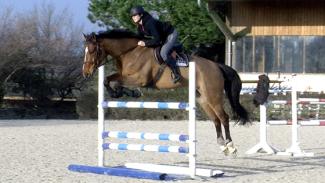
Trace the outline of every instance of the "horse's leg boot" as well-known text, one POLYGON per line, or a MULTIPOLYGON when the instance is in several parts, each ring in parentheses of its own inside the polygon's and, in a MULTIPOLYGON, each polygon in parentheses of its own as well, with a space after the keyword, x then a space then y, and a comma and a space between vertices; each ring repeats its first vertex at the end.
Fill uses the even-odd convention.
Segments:
POLYGON ((220 148, 222 152, 223 152, 225 156, 228 156, 229 155, 229 151, 226 145, 221 145, 220 148))
POLYGON ((237 149, 234 145, 232 141, 228 143, 226 144, 228 145, 226 145, 230 154, 233 154, 231 155, 236 156, 237 152, 237 149))

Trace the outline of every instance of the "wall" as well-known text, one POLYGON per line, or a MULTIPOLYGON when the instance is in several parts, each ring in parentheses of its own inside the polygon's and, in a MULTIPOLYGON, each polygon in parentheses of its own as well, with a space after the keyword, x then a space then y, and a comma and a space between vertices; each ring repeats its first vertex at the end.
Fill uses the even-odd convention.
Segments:
POLYGON ((325 36, 325 1, 314 1, 311 0, 307 1, 231 1, 231 11, 228 12, 229 23, 233 30, 233 31, 237 32, 248 26, 251 30, 251 35, 321 35, 325 36))

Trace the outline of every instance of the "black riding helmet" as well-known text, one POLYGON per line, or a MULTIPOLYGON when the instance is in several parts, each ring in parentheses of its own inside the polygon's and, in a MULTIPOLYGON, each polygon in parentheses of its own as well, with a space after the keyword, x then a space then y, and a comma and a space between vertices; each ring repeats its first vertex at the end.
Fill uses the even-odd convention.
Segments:
POLYGON ((145 11, 143 7, 141 6, 137 6, 132 8, 131 8, 130 12, 130 16, 140 15, 144 13, 145 11))

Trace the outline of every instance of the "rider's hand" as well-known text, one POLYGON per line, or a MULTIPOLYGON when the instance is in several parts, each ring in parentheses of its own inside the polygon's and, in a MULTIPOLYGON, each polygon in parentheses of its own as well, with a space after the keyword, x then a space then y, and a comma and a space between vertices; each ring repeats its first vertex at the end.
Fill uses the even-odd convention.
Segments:
POLYGON ((143 41, 139 41, 138 44, 140 46, 145 46, 145 42, 143 41))

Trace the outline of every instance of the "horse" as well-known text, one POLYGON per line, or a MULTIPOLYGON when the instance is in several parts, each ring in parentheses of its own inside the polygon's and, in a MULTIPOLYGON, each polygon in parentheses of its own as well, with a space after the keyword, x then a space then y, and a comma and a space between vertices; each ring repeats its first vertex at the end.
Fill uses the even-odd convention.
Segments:
MULTIPOLYGON (((92 33, 84 36, 85 42, 85 49, 83 67, 83 76, 87 78, 91 77, 98 68, 106 63, 108 55, 116 60, 117 73, 107 76, 104 84, 111 97, 120 97, 124 94, 135 97, 139 97, 139 93, 127 88, 134 87, 153 87, 157 89, 169 89, 188 86, 188 67, 179 67, 182 78, 180 82, 174 83, 171 77, 171 70, 166 66, 161 73, 161 66, 157 61, 155 57, 154 48, 143 47, 136 45, 141 38, 133 32, 126 30, 120 30, 114 29, 109 31, 96 34, 92 33), (118 89, 113 89, 110 84, 113 82, 118 83, 118 89)), ((219 64, 210 60, 194 55, 190 55, 188 59, 196 64, 196 100, 200 105, 209 118, 214 123, 217 135, 217 142, 220 146, 221 150, 227 155, 231 154, 235 155, 237 150, 232 141, 229 128, 229 117, 224 108, 224 90, 238 123, 244 125, 250 122, 247 111, 240 103, 239 99, 242 82, 237 72, 232 68, 223 64, 219 64), (224 137, 222 133, 222 125, 224 128, 224 137)))

